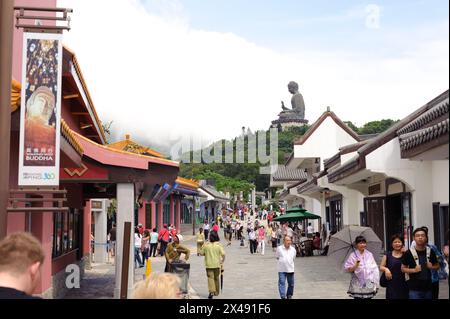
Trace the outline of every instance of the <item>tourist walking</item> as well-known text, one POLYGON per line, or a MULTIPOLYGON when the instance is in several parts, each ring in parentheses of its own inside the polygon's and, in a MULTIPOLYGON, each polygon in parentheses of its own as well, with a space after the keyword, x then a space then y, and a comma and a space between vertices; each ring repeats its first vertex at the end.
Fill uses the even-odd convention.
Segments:
POLYGON ((114 257, 116 253, 116 227, 114 221, 112 224, 112 227, 109 232, 109 238, 110 244, 109 251, 111 255, 111 257, 114 257))
POLYGON ((149 230, 145 229, 143 232, 142 238, 141 249, 143 259, 143 263, 144 265, 147 261, 147 258, 151 256, 149 255, 150 245, 150 234, 149 230))
POLYGON ((258 230, 258 247, 257 249, 260 254, 261 252, 261 255, 264 255, 265 251, 265 230, 264 226, 260 226, 260 227, 258 230))
POLYGON ((352 274, 350 285, 348 290, 348 294, 355 299, 371 299, 377 294, 379 283, 379 269, 371 252, 366 249, 367 240, 363 236, 357 236, 354 244, 356 248, 350 255, 345 263, 345 269, 352 274))
POLYGON ((404 244, 404 238, 400 235, 395 235, 391 237, 390 245, 392 250, 383 256, 380 266, 380 270, 383 273, 379 283, 382 284, 383 276, 385 277, 386 295, 386 299, 408 299, 408 287, 406 282, 404 273, 401 270, 402 259, 404 254, 403 252, 404 244))
POLYGON ((249 238, 249 243, 251 255, 252 254, 256 253, 257 246, 257 242, 256 233, 254 229, 253 230, 253 226, 251 229, 250 227, 249 238))
POLYGON ((403 256, 401 269, 405 274, 409 291, 409 299, 432 299, 432 276, 431 271, 440 269, 436 254, 431 248, 427 246, 428 239, 428 235, 425 229, 421 228, 416 228, 413 233, 413 237, 416 244, 415 247, 411 247, 403 256))
POLYGON ((209 242, 204 244, 201 249, 201 255, 205 257, 205 266, 208 282, 208 288, 209 294, 208 299, 212 299, 214 296, 218 296, 220 291, 220 284, 219 280, 222 266, 225 260, 225 252, 223 247, 220 243, 218 233, 213 231, 210 235, 210 238, 209 242))
POLYGON ((163 229, 159 232, 158 236, 158 240, 160 243, 160 256, 163 256, 165 252, 167 245, 169 242, 169 231, 167 228, 167 224, 163 224, 163 229))
POLYGON ((205 220, 202 228, 203 228, 204 233, 205 237, 205 241, 208 241, 210 226, 208 222, 206 221, 208 220, 205 220))
POLYGON ((153 228, 152 232, 150 234, 150 244, 149 257, 156 257, 158 242, 158 237, 157 228, 153 228))
POLYGON ((201 248, 205 242, 205 236, 203 230, 203 228, 199 228, 199 229, 196 235, 197 239, 197 257, 198 255, 199 257, 201 248))
POLYGON ((293 295, 294 291, 294 273, 295 269, 294 265, 294 261, 296 257, 296 250, 292 246, 292 238, 288 236, 284 236, 283 245, 278 246, 276 252, 278 276, 278 288, 281 299, 291 299, 293 295), (287 280, 288 287, 286 291, 286 282, 287 280))
POLYGON ((134 241, 135 253, 135 265, 136 269, 137 267, 141 268, 144 267, 144 264, 141 257, 142 237, 142 236, 139 231, 139 227, 135 227, 134 241), (137 265, 136 267, 136 263, 137 261, 137 265))

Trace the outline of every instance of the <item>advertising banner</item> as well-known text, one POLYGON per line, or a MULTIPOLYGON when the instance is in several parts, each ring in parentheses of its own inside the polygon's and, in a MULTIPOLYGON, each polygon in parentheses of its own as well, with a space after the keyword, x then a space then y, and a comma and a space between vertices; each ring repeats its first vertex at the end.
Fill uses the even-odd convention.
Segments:
POLYGON ((60 125, 62 66, 62 34, 55 34, 24 33, 22 73, 21 111, 19 161, 19 186, 59 186, 60 138, 60 125))

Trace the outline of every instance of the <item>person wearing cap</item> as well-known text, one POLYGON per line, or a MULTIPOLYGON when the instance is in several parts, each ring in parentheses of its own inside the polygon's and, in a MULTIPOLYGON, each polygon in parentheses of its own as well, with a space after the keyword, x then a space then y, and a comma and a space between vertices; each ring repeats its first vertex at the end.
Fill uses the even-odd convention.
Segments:
POLYGON ((182 254, 186 255, 185 256, 185 260, 186 262, 189 258, 190 254, 190 250, 186 247, 180 244, 180 243, 183 239, 182 235, 181 234, 177 234, 174 238, 173 242, 170 243, 167 247, 166 252, 165 250, 166 263, 165 272, 170 272, 171 270, 171 264, 174 262, 179 262, 182 254))
POLYGON ((171 236, 170 242, 174 242, 173 241, 177 234, 177 231, 173 224, 171 224, 169 228, 170 238, 171 236))

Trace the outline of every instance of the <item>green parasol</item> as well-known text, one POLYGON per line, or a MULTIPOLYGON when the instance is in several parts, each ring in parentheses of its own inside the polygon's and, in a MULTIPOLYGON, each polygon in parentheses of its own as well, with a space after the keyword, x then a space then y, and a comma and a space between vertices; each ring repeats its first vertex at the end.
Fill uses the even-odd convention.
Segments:
POLYGON ((291 222, 308 219, 318 219, 322 217, 317 215, 316 215, 302 208, 291 208, 287 210, 285 214, 280 216, 273 219, 273 221, 282 222, 291 222))

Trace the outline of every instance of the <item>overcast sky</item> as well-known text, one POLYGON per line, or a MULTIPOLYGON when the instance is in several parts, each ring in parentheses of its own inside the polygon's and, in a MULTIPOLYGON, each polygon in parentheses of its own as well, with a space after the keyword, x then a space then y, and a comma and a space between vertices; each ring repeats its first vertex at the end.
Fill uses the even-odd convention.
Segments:
POLYGON ((114 140, 120 139, 127 133, 140 142, 157 147, 174 143, 180 136, 192 135, 206 142, 238 135, 243 125, 255 130, 268 128, 281 110, 281 99, 290 107, 290 97, 286 84, 292 80, 298 83, 306 105, 306 117, 312 124, 329 106, 342 120, 351 121, 359 126, 369 121, 385 118, 400 119, 449 88, 449 9, 447 0, 378 1, 222 0, 58 0, 58 6, 73 8, 71 31, 64 34, 64 43, 76 53, 96 108, 102 121, 113 121, 114 140))

